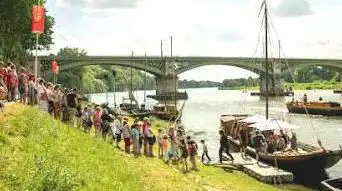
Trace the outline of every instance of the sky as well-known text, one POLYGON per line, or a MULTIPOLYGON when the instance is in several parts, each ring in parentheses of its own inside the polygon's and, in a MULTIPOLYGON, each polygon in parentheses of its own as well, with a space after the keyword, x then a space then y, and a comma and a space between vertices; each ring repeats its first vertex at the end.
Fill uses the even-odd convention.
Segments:
MULTIPOLYGON (((151 55, 155 56, 160 54, 160 39, 164 42, 164 55, 169 55, 170 49, 170 36, 173 36, 173 55, 178 56, 211 56, 234 57, 242 56, 249 57, 262 56, 262 44, 258 37, 260 32, 261 18, 259 14, 262 0, 47 0, 47 6, 48 14, 54 16, 56 20, 53 37, 55 42, 50 51, 55 54, 59 49, 66 46, 84 48, 91 55, 105 56, 130 55, 131 50, 136 55, 151 55)), ((278 57, 278 40, 281 40, 281 56, 287 58, 342 58, 342 26, 339 21, 342 16, 342 0, 268 0, 268 6, 272 24, 271 31, 271 56, 278 57)), ((258 75, 239 68, 227 66, 204 66, 181 74, 179 78, 184 79, 221 81, 227 78, 254 77, 258 75)))

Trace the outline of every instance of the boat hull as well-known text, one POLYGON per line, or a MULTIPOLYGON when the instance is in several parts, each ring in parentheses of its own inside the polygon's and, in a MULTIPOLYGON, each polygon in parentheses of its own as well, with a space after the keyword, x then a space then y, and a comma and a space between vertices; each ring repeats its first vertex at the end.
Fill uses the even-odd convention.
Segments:
POLYGON ((307 107, 306 109, 303 107, 298 107, 292 106, 288 104, 287 105, 288 110, 290 113, 305 114, 307 109, 308 114, 313 115, 333 116, 342 116, 342 108, 340 109, 334 109, 316 108, 311 108, 307 107))
POLYGON ((172 121, 176 119, 177 117, 178 116, 168 112, 154 112, 153 115, 160 119, 168 121, 172 121))
MULTIPOLYGON (((175 100, 175 94, 173 93, 165 93, 167 94, 155 95, 147 95, 147 97, 155 100, 162 101, 160 100, 165 100, 169 101, 171 100, 175 100)), ((188 95, 187 92, 177 92, 176 95, 176 100, 186 100, 188 99, 188 95)))
MULTIPOLYGON (((261 161, 270 165, 275 166, 276 162, 279 168, 292 172, 297 175, 298 174, 304 174, 317 173, 324 172, 326 168, 329 168, 335 165, 342 157, 342 151, 322 151, 320 152, 314 152, 306 155, 290 156, 284 156, 274 157, 274 155, 260 154, 259 157, 261 161)), ((230 137, 228 138, 230 145, 230 149, 233 151, 240 152, 240 147, 238 141, 234 140, 230 137)), ((246 151, 249 156, 256 158, 256 154, 254 148, 248 147, 246 151)))
POLYGON ((333 93, 336 94, 342 94, 342 90, 333 90, 333 93))
POLYGON ((138 117, 138 118, 142 119, 146 117, 150 117, 152 114, 152 112, 148 111, 139 111, 133 110, 130 112, 130 116, 134 117, 138 117))
MULTIPOLYGON (((270 93, 267 95, 271 97, 284 96, 294 96, 294 92, 282 92, 284 93, 276 94, 270 93)), ((250 95, 253 96, 266 96, 266 95, 259 92, 251 92, 250 95)))
POLYGON ((336 179, 331 179, 323 181, 321 183, 322 190, 327 191, 337 191, 342 190, 342 178, 334 178, 336 179))

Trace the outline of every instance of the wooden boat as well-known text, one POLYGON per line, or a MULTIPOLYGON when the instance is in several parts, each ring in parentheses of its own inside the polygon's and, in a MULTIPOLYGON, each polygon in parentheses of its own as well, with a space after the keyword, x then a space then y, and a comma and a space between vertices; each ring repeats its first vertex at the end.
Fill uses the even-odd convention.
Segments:
POLYGON ((286 105, 290 113, 309 114, 314 115, 333 116, 342 116, 342 108, 340 104, 341 103, 333 102, 307 102, 307 103, 295 101, 296 102, 290 102, 286 103, 286 105))
POLYGON ((123 102, 119 105, 121 110, 129 112, 132 110, 139 109, 139 105, 136 103, 131 102, 130 99, 124 98, 123 97, 123 102))
POLYGON ((336 94, 342 94, 342 90, 333 90, 333 93, 336 94))
POLYGON ((130 114, 132 117, 137 117, 141 119, 145 118, 143 117, 148 117, 152 115, 153 113, 151 111, 139 109, 134 109, 136 110, 132 110, 131 109, 130 114))
POLYGON ((172 93, 165 94, 159 95, 148 95, 147 97, 152 99, 160 101, 162 100, 166 100, 168 101, 176 99, 176 100, 186 100, 188 99, 188 95, 186 91, 184 92, 178 92, 176 93, 176 97, 175 99, 175 95, 172 93))
POLYGON ((342 178, 335 178, 333 179, 329 179, 321 182, 322 188, 323 191, 341 191, 342 189, 342 178))
MULTIPOLYGON (((286 92, 280 93, 279 95, 273 94, 272 94, 267 95, 271 97, 282 96, 294 96, 294 92, 292 91, 288 91, 286 92)), ((253 96, 264 96, 266 95, 259 93, 261 92, 251 92, 250 95, 253 96)))
MULTIPOLYGON (((337 162, 341 160, 342 156, 342 150, 328 150, 323 148, 319 148, 305 143, 298 142, 298 151, 288 150, 284 152, 260 153, 259 156, 260 160, 268 164, 279 167, 286 170, 296 173, 321 172, 325 169, 334 166, 337 162)), ((247 115, 222 115, 221 118, 221 126, 224 131, 228 137, 230 148, 234 151, 240 151, 240 142, 237 135, 239 128, 244 127, 244 131, 247 135, 248 139, 248 145, 246 151, 247 154, 255 158, 256 156, 256 151, 253 147, 251 143, 251 132, 257 130, 251 126, 256 123, 250 122, 243 122, 242 120, 247 118, 247 115)))
POLYGON ((154 106, 153 116, 154 115, 159 118, 163 120, 168 120, 166 121, 172 120, 172 121, 176 119, 178 114, 178 112, 175 106, 173 105, 164 104, 161 104, 154 106))

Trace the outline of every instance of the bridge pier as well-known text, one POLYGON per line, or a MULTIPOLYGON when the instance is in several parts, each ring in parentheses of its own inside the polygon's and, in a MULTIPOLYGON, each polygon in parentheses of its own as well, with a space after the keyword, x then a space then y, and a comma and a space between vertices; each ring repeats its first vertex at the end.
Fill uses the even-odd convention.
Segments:
POLYGON ((268 89, 267 91, 266 84, 266 78, 264 75, 260 76, 260 92, 262 96, 265 96, 268 91, 269 96, 284 96, 285 91, 284 93, 283 82, 284 80, 279 78, 270 76, 268 79, 268 89))
POLYGON ((184 100, 188 98, 187 93, 185 92, 178 92, 178 77, 177 75, 175 80, 175 76, 171 74, 168 75, 164 76, 156 76, 155 81, 156 79, 156 95, 151 95, 147 96, 147 97, 161 101, 164 100, 169 100, 167 101, 174 100, 184 100), (175 94, 175 90, 177 91, 175 94), (176 99, 175 97, 176 95, 176 99))

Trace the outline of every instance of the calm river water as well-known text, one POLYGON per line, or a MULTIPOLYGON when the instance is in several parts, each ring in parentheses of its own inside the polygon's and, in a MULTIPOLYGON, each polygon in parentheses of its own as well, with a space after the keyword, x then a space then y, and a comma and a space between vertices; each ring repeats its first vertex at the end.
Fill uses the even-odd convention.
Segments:
MULTIPOLYGON (((206 139, 209 149, 209 155, 216 159, 218 154, 218 131, 220 124, 219 118, 223 114, 241 113, 254 114, 265 114, 265 102, 264 98, 256 97, 238 90, 219 90, 216 88, 203 88, 201 89, 188 89, 189 100, 187 100, 184 110, 183 117, 183 122, 188 133, 196 140, 206 139)), ((289 114, 286 107, 285 102, 290 101, 290 97, 282 98, 270 98, 270 116, 279 119, 285 120, 301 127, 296 130, 299 140, 306 143, 317 145, 317 138, 321 139, 323 144, 326 148, 337 149, 342 142, 342 117, 327 117, 317 116, 309 118, 304 115, 289 114)), ((303 96, 304 92, 308 94, 308 100, 318 100, 319 96, 322 96, 324 100, 335 101, 342 103, 342 95, 333 93, 332 91, 311 90, 309 91, 296 91, 295 99, 299 99, 303 96)), ((330 177, 342 176, 342 161, 327 171, 330 177)), ((90 96, 91 102, 100 103, 106 102, 107 98, 106 94, 94 94, 90 96)), ((123 96, 127 97, 128 93, 116 93, 116 102, 121 104, 123 96)), ((137 91, 135 94, 138 101, 142 104, 144 95, 143 91, 137 91)), ((113 106, 113 93, 108 93, 108 102, 113 106)), ((155 101, 148 99, 146 105, 151 108, 155 101)), ((156 93, 153 91, 148 91, 147 95, 156 93)))

